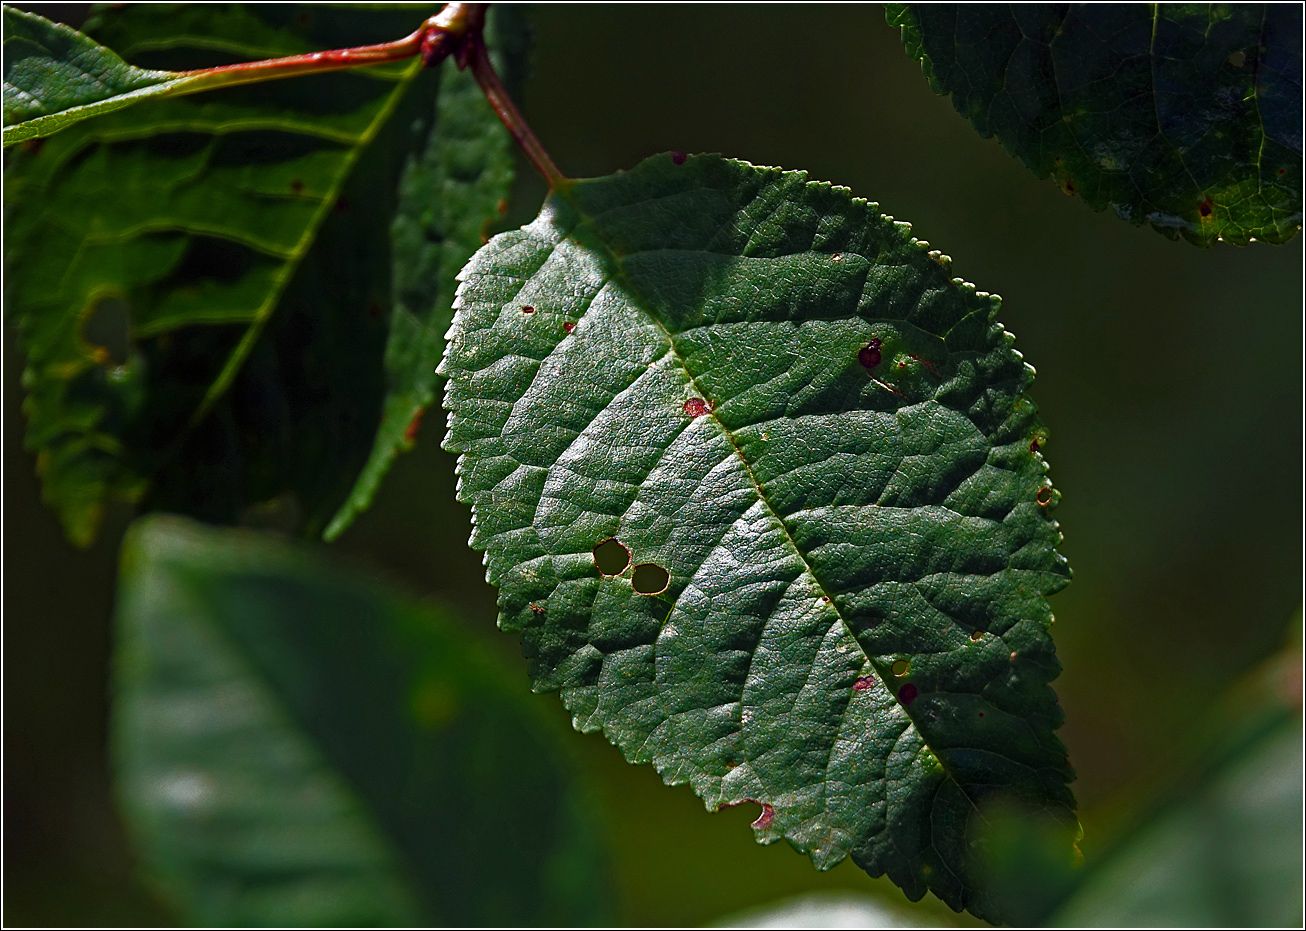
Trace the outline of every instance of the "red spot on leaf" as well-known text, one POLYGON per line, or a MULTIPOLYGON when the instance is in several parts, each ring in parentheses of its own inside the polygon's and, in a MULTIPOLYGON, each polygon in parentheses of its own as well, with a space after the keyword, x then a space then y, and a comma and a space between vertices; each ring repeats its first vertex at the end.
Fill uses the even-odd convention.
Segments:
POLYGON ((1035 453, 1040 452, 1039 438, 1036 436, 1031 439, 1029 446, 1030 452, 1035 453))
POLYGON ((523 313, 529 314, 534 312, 535 308, 530 305, 526 305, 521 308, 523 313))
POLYGON ((1199 205, 1199 213, 1204 218, 1210 217, 1212 213, 1214 203, 1209 197, 1205 197, 1199 205))
POLYGON ((1284 175, 1286 172, 1286 168, 1279 168, 1277 172, 1279 176, 1280 175, 1284 175))
POLYGON ((906 683, 899 689, 897 697, 902 704, 907 705, 911 703, 919 694, 916 686, 911 683, 906 683))
POLYGON ((870 676, 862 676, 857 679, 853 685, 853 689, 856 691, 863 691, 869 689, 874 683, 874 678, 870 676))
POLYGON ((764 803, 762 805, 762 811, 758 818, 750 825, 755 829, 764 829, 768 827, 772 824, 774 816, 774 809, 772 805, 764 803))
POLYGON ((710 402, 706 402, 702 399, 694 397, 685 401, 683 405, 683 410, 686 415, 692 418, 698 417, 710 412, 714 409, 714 405, 710 402))
POLYGON ((565 333, 570 334, 574 329, 576 325, 574 322, 568 321, 563 323, 563 328, 565 333))
POLYGON ((424 413, 424 409, 419 409, 415 414, 405 430, 405 439, 410 443, 414 442, 422 421, 424 413))
POLYGON ((531 603, 529 607, 534 614, 538 616, 543 616, 545 613, 545 609, 537 604, 531 603))
POLYGON ((858 362, 870 372, 880 364, 882 359, 881 350, 882 344, 882 340, 878 338, 872 338, 866 347, 862 348, 858 353, 858 362))
POLYGON ((678 166, 683 165, 686 159, 686 155, 682 152, 672 152, 671 157, 674 164, 678 166))

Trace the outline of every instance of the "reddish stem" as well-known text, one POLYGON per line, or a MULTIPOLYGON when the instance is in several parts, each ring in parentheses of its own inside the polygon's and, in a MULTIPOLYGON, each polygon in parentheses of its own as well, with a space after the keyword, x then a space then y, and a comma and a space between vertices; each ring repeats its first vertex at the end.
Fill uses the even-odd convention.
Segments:
POLYGON ((477 32, 468 38, 466 51, 459 55, 461 67, 463 54, 467 55, 467 63, 489 102, 507 129, 552 189, 557 189, 568 181, 549 156, 504 88, 491 63, 481 33, 477 32))

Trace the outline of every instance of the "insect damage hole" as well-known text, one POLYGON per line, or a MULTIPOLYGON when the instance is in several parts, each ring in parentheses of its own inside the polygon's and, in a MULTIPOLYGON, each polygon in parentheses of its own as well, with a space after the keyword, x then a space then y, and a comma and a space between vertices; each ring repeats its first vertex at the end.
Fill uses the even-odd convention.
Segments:
POLYGON ((669 585, 670 578, 668 572, 662 567, 652 563, 644 563, 636 566, 632 575, 631 585, 635 592, 642 595, 658 595, 665 591, 669 585))
POLYGON ((618 576, 624 573, 631 562, 630 550, 615 538, 608 538, 594 547, 593 552, 594 563, 601 575, 611 577, 618 576))

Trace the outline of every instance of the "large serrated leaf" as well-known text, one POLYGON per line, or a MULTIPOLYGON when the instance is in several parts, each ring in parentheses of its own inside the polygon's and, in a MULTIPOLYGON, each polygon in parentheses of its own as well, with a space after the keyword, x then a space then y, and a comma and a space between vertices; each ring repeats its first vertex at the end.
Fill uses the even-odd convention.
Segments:
POLYGON ((415 603, 315 559, 308 553, 246 531, 211 530, 174 517, 151 517, 132 527, 125 544, 117 612, 114 743, 119 794, 146 873, 188 921, 203 926, 477 926, 579 925, 603 922, 612 899, 606 859, 593 811, 558 740, 566 736, 522 688, 516 674, 435 605, 415 603))
MULTIPOLYGON (((449 153, 430 141, 440 80, 413 61, 154 102, 78 124, 14 156, 6 171, 6 308, 19 325, 27 361, 28 447, 37 453, 45 497, 79 543, 92 538, 104 500, 118 498, 225 522, 256 518, 262 502, 277 501, 281 523, 319 534, 349 501, 337 531, 370 495, 350 495, 372 447, 404 440, 393 411, 381 412, 388 393, 427 397, 440 345, 399 353, 413 315, 438 314, 439 282, 415 296, 392 297, 391 275, 420 261, 424 244, 391 232, 402 175, 443 170, 429 161, 449 153), (120 351, 111 353, 92 334, 106 298, 120 299, 127 315, 120 351)), ((106 12, 94 32, 136 63, 180 69, 378 41, 408 33, 435 8, 347 9, 311 5, 215 6, 131 5, 106 12)), ((508 184, 497 145, 486 141, 481 154, 497 157, 464 201, 454 184, 434 217, 421 218, 418 240, 444 238, 469 252, 480 239, 465 230, 475 213, 496 214, 483 202, 508 184)), ((388 458, 366 476, 374 489, 388 458)))
POLYGON ((874 875, 886 873, 915 900, 929 888, 953 907, 988 914, 986 898, 967 873, 966 825, 979 803, 1009 793, 1073 820, 1066 750, 1054 734, 1062 716, 1048 683, 1057 673, 1045 595, 1062 587, 1070 574, 1060 556, 1034 405, 1023 395, 1034 376, 994 317, 999 300, 949 276, 949 261, 847 190, 717 157, 660 156, 618 175, 567 184, 550 197, 535 224, 494 239, 466 268, 446 351, 448 448, 460 454, 460 496, 474 507, 473 546, 485 549, 489 580, 500 586, 501 627, 522 632, 537 689, 558 689, 582 731, 602 730, 634 762, 652 762, 668 783, 689 783, 711 808, 751 801, 764 805, 755 827, 764 843, 784 838, 826 868, 849 856, 874 875))
POLYGON ((1253 239, 1282 244, 1294 236, 1302 223, 1302 12, 1301 4, 887 4, 887 22, 900 27, 909 56, 919 60, 935 92, 952 96, 956 108, 986 137, 993 135, 1040 178, 1049 176, 1098 211, 1110 205, 1119 216, 1137 225, 1148 223, 1165 235, 1208 247, 1220 239, 1242 245, 1253 239))

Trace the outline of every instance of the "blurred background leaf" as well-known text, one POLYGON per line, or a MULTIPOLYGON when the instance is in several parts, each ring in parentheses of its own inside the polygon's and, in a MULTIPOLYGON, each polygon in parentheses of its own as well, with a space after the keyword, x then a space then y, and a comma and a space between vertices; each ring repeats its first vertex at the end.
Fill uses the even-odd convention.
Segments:
POLYGON ((137 522, 124 542, 117 614, 114 745, 121 798, 147 874, 188 921, 202 925, 567 925, 604 923, 612 899, 598 820, 557 740, 557 721, 543 715, 522 679, 463 633, 441 608, 402 599, 285 544, 248 531, 206 529, 180 518, 159 516, 137 522))
POLYGON ((1067 194, 1078 195, 1097 211, 1110 205, 1121 218, 1206 247, 1220 240, 1246 245, 1252 238, 1282 244, 1298 234, 1302 218, 1302 7, 1297 3, 1197 5, 1177 4, 888 4, 888 22, 901 28, 903 42, 937 93, 951 96, 955 107, 984 137, 994 136, 1040 178, 1051 175, 1067 194))
MULTIPOLYGON (((1085 835, 1080 847, 1092 863, 1126 819, 1172 778, 1227 686, 1278 648, 1301 599, 1301 254, 1298 248, 1193 249, 1095 212, 1032 176, 931 91, 878 6, 806 6, 801 11, 803 33, 819 42, 820 54, 776 55, 776 37, 793 34, 795 11, 782 7, 624 5, 586 8, 543 4, 531 11, 537 42, 524 111, 562 169, 575 177, 608 174, 663 150, 718 151, 763 164, 802 168, 878 201, 887 213, 911 217, 916 235, 959 257, 955 272, 1004 296, 1002 316, 1037 369, 1040 416, 1051 432, 1050 455, 1075 583, 1052 600, 1061 677, 1057 680, 1085 835)), ((9 329, 5 355, 6 920, 31 924, 156 923, 174 920, 130 879, 132 856, 110 801, 105 754, 106 682, 113 576, 125 511, 109 508, 103 538, 85 553, 72 549, 39 499, 31 455, 23 451, 18 360, 9 329)), ((851 892, 903 905, 901 892, 846 863, 823 874, 783 845, 756 846, 745 805, 708 817, 692 792, 667 789, 651 768, 630 766, 603 740, 569 733, 567 743, 596 781, 610 833, 622 924, 698 924, 807 892, 851 892)), ((492 650, 516 656, 511 639, 493 633, 496 604, 478 555, 467 549, 468 511, 454 502, 453 458, 438 449, 444 427, 438 409, 427 416, 411 454, 398 459, 372 506, 335 544, 344 553, 454 607, 492 650)), ((530 221, 544 196, 544 183, 520 165, 507 227, 530 221)), ((926 925, 960 921, 929 895, 910 910, 926 925)))
POLYGON ((1096 863, 1090 863, 1082 884, 1050 919, 1058 926, 1298 927, 1303 924, 1303 820, 1302 657, 1299 644, 1272 658, 1229 691, 1208 726, 1213 733, 1201 745, 1183 778, 1165 789, 1135 815, 1135 822, 1096 863))

